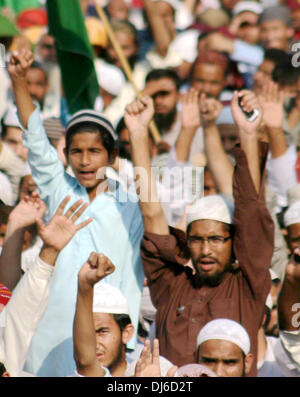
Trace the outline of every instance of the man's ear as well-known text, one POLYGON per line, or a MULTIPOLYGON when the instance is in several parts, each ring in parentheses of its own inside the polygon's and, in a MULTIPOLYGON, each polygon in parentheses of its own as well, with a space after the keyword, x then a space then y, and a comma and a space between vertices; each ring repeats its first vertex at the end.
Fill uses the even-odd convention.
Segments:
POLYGON ((128 323, 122 332, 122 341, 125 345, 130 341, 133 336, 135 329, 133 325, 128 323))
POLYGON ((246 376, 250 371, 254 360, 254 357, 252 353, 250 353, 245 356, 245 372, 246 376))
POLYGON ((5 371, 2 375, 1 377, 10 377, 10 375, 8 371, 5 371))

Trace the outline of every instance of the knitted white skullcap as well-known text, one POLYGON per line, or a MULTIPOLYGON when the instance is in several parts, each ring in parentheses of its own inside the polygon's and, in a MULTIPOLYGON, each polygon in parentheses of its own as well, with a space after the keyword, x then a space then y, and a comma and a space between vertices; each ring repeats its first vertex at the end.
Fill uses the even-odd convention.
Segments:
POLYGON ((247 355, 250 351, 250 339, 248 334, 244 327, 240 324, 232 320, 226 319, 217 319, 211 321, 204 326, 199 333, 197 339, 197 347, 199 347, 203 342, 216 339, 219 340, 225 340, 233 343, 240 347, 243 352, 247 355))
POLYGON ((119 289, 104 282, 100 281, 94 285, 93 311, 95 313, 123 314, 129 315, 129 309, 128 304, 126 299, 122 293, 119 289))
POLYGON ((196 200, 189 208, 187 212, 186 220, 186 224, 187 228, 191 222, 199 220, 207 220, 205 219, 213 220, 221 222, 228 224, 233 224, 233 207, 230 202, 226 200, 220 195, 209 195, 196 200))

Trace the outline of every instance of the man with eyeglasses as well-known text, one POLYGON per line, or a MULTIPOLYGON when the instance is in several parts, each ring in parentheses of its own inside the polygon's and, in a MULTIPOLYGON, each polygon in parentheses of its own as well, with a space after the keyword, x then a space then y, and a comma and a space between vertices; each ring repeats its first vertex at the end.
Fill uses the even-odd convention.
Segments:
MULTIPOLYGON (((153 200, 156 195, 154 183, 148 183, 152 177, 149 157, 147 128, 154 112, 153 100, 149 97, 141 98, 126 107, 125 122, 128 128, 132 149, 132 157, 135 167, 144 167, 147 172, 139 181, 140 193, 139 197, 145 232, 141 247, 145 273, 148 280, 153 305, 157 308, 156 321, 156 336, 160 341, 161 354, 175 364, 180 366, 195 362, 197 358, 197 335, 204 325, 210 321, 219 318, 228 318, 241 324, 248 332, 251 342, 251 353, 254 357, 254 364, 257 359, 257 334, 263 318, 266 297, 270 289, 270 275, 268 270, 273 252, 274 226, 264 202, 264 170, 267 152, 266 144, 258 144, 257 131, 261 121, 262 111, 255 94, 246 90, 234 93, 231 106, 233 115, 238 128, 241 147, 234 147, 236 162, 233 182, 235 205, 234 218, 229 204, 220 196, 208 196, 197 200, 189 209, 187 215, 187 233, 168 226, 160 204, 157 200, 153 200), (238 104, 240 97, 243 110, 250 111, 255 108, 259 109, 259 117, 254 121, 249 123, 238 104)), ((256 365, 253 365, 248 376, 257 376, 256 365)))

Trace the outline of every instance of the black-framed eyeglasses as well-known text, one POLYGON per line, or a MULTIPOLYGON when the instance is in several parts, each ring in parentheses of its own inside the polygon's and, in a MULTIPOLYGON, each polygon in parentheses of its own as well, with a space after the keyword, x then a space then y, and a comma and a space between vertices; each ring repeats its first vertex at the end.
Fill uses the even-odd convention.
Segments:
POLYGON ((226 242, 232 238, 231 236, 227 236, 227 237, 215 235, 215 236, 204 237, 194 236, 189 236, 187 241, 189 246, 193 247, 203 245, 206 240, 210 246, 220 247, 221 246, 226 243, 226 242))

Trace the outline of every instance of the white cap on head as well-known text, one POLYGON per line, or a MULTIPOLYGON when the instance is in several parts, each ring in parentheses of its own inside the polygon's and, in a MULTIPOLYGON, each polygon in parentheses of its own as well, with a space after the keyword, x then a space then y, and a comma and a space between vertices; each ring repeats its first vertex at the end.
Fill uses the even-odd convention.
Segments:
POLYGON ((234 7, 232 11, 233 16, 235 16, 242 12, 252 12, 258 15, 260 15, 261 14, 263 10, 263 6, 259 3, 255 1, 239 1, 234 7))
POLYGON ((289 207, 286 211, 284 215, 284 223, 285 227, 287 227, 293 224, 300 223, 300 201, 297 201, 289 207))
POLYGON ((202 328, 198 335, 197 340, 197 348, 204 342, 210 340, 225 340, 233 343, 237 345, 244 353, 246 356, 250 351, 250 339, 248 334, 244 327, 240 324, 235 321, 227 319, 217 319, 209 322, 202 328))
POLYGON ((210 195, 201 198, 195 201, 189 208, 187 212, 186 221, 186 227, 192 222, 199 220, 213 220, 221 222, 228 224, 233 224, 233 206, 226 200, 220 195, 210 195))
POLYGON ((4 126, 16 127, 20 128, 20 126, 17 115, 17 110, 15 106, 13 105, 11 106, 10 106, 4 116, 3 121, 4 126))
POLYGON ((130 315, 127 300, 119 289, 105 282, 101 281, 94 285, 93 311, 95 313, 121 314, 125 314, 130 315))
POLYGON ((119 68, 113 65, 106 63, 102 62, 96 65, 96 72, 99 85, 106 91, 112 95, 117 96, 120 94, 121 90, 125 83, 125 78, 123 74, 119 68))

